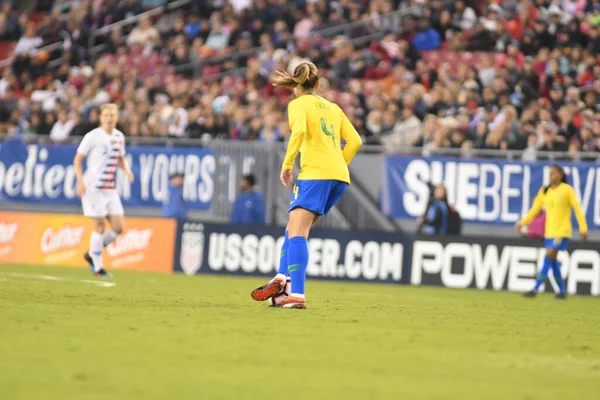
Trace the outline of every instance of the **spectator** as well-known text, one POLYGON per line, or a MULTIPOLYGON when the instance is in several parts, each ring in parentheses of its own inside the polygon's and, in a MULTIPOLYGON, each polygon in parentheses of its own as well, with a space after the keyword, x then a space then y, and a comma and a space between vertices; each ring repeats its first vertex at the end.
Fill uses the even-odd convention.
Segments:
POLYGON ((393 132, 381 138, 381 143, 386 146, 391 147, 408 147, 412 146, 417 142, 421 135, 422 125, 419 119, 414 115, 413 107, 406 105, 402 110, 402 117, 393 127, 393 132))
POLYGON ((448 234, 450 209, 448 204, 447 195, 447 191, 444 185, 438 185, 434 187, 433 198, 428 207, 424 216, 419 219, 422 224, 422 230, 425 234, 432 235, 444 235, 448 234))
POLYGON ((255 183, 255 179, 254 175, 247 175, 243 177, 240 187, 241 192, 236 199, 233 208, 231 216, 231 223, 244 224, 265 224, 265 204, 263 196, 254 189, 255 183))
POLYGON ((467 50, 474 51, 484 51, 488 50, 493 47, 494 41, 489 31, 484 26, 481 21, 477 21, 475 25, 474 31, 470 38, 467 46, 467 50))
POLYGON ((533 161, 537 160, 537 152, 539 147, 540 147, 538 143, 538 135, 534 133, 529 135, 528 140, 527 146, 522 156, 522 160, 525 161, 533 161))
POLYGON ((188 113, 185 108, 184 100, 181 98, 177 98, 174 103, 174 110, 172 118, 172 122, 169 126, 169 135, 176 137, 183 137, 188 124, 188 113))
POLYGON ((69 136, 71 132, 75 125, 75 121, 71 118, 66 110, 60 110, 58 113, 58 119, 53 125, 50 133, 50 137, 53 141, 57 142, 61 142, 66 140, 69 136))
POLYGON ((240 14, 243 11, 251 6, 253 1, 251 0, 231 0, 229 1, 233 7, 233 9, 236 14, 240 14))
POLYGON ((158 45, 160 42, 160 37, 158 32, 156 28, 152 24, 149 18, 145 17, 146 18, 141 19, 137 27, 132 30, 127 39, 127 45, 131 46, 136 44, 144 46, 149 46, 158 45))
MULTIPOLYGON (((99 118, 98 109, 94 108, 94 109, 90 110, 87 121, 83 121, 80 117, 75 120, 75 125, 70 133, 70 136, 78 137, 82 137, 89 132, 99 126, 99 118)), ((131 134, 128 131, 127 134, 131 134)))
POLYGON ((276 124, 276 116, 274 113, 270 113, 265 115, 263 124, 264 128, 261 131, 259 135, 259 141, 264 142, 274 142, 279 141, 280 137, 279 129, 276 124))
POLYGON ((123 38, 121 29, 118 27, 113 27, 111 30, 110 36, 107 40, 105 44, 105 48, 107 53, 116 53, 121 46, 122 46, 123 38))
POLYGON ((188 205, 183 196, 184 190, 183 188, 184 184, 184 175, 181 173, 174 173, 170 178, 167 198, 164 200, 163 207, 163 218, 172 218, 182 220, 186 220, 188 215, 188 205))
POLYGON ((425 51, 438 49, 440 46, 440 36, 438 32, 434 29, 430 27, 429 21, 425 18, 421 18, 419 22, 419 32, 415 36, 412 42, 416 49, 420 51, 425 51))
POLYGON ((17 41, 21 36, 23 29, 23 25, 22 23, 14 11, 13 12, 12 6, 10 1, 5 1, 0 12, 0 40, 17 41))
POLYGON ((30 121, 26 128, 24 133, 26 137, 34 137, 43 134, 44 130, 42 126, 43 122, 40 113, 35 112, 30 115, 30 121))
POLYGON ((43 42, 42 38, 37 35, 36 30, 33 24, 27 26, 25 31, 24 36, 19 39, 14 50, 14 55, 28 55, 32 53, 36 49, 42 46, 43 42))
POLYGON ((476 12, 470 7, 466 6, 465 0, 458 0, 454 2, 455 10, 453 17, 453 25, 458 26, 464 31, 469 31, 473 29, 477 20, 476 12))
POLYGON ((213 18, 211 21, 211 30, 206 40, 206 46, 212 49, 218 50, 222 49, 226 47, 229 41, 230 33, 225 30, 221 22, 218 18, 213 18))
POLYGON ((121 0, 117 9, 114 14, 114 18, 115 22, 120 21, 124 19, 129 18, 142 13, 144 10, 139 0, 121 0))
POLYGON ((537 150, 570 151, 570 158, 577 159, 576 151, 597 149, 600 135, 600 113, 595 113, 600 100, 600 38, 595 7, 585 8, 585 2, 537 2, 510 0, 480 6, 483 18, 477 21, 474 2, 433 0, 423 9, 419 0, 400 2, 400 9, 413 5, 414 16, 387 15, 399 2, 296 2, 274 1, 196 2, 193 7, 166 12, 155 25, 146 19, 129 35, 127 29, 95 34, 103 52, 92 57, 86 50, 90 31, 140 12, 139 2, 133 0, 86 2, 62 0, 44 21, 31 25, 26 12, 18 16, 6 4, 0 13, 0 33, 15 28, 20 34, 24 27, 29 26, 12 66, 4 69, 0 83, 0 122, 4 131, 49 134, 62 103, 80 114, 72 120, 81 120, 69 135, 78 135, 87 129, 89 110, 106 101, 117 101, 124 110, 119 122, 130 136, 162 136, 268 141, 285 140, 290 128, 281 122, 290 93, 270 87, 268 78, 272 70, 290 68, 309 57, 323 70, 321 94, 339 103, 362 136, 369 137, 369 142, 398 146, 423 145, 425 155, 449 146, 470 157, 475 149, 527 149, 528 156, 538 157, 537 150), (360 19, 369 22, 347 30, 346 36, 322 33, 317 40, 310 32, 329 26, 360 19), (122 37, 134 38, 140 31, 156 29, 161 33, 139 43, 157 50, 123 47, 122 37), (60 32, 68 32, 62 52, 34 51, 45 43, 24 46, 33 37, 38 37, 48 44, 62 37, 60 32), (374 28, 385 31, 383 43, 347 42, 373 33, 374 28), (469 55, 429 49, 474 50, 469 55), (437 33, 438 44, 429 40, 430 29, 437 33), (292 12, 295 4, 302 4, 303 12, 292 12), (422 56, 414 43, 428 50, 422 56), (223 56, 222 62, 211 62, 211 58, 223 56), (250 47, 261 45, 255 55, 250 47))
POLYGON ((315 20, 307 11, 303 17, 295 26, 293 34, 295 39, 298 40, 308 39, 311 30, 315 24, 315 20))

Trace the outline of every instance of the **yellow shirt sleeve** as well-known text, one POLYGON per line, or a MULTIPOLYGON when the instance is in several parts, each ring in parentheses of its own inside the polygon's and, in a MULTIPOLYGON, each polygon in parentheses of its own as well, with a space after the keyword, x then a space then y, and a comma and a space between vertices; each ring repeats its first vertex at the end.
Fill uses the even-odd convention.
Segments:
POLYGON ((294 164, 295 159, 301 147, 307 128, 307 120, 305 111, 299 105, 297 102, 292 101, 288 105, 288 117, 291 131, 291 135, 282 167, 284 169, 292 169, 294 164))
POLYGON ((533 204, 531 208, 527 214, 519 223, 519 225, 524 226, 528 225, 542 210, 544 197, 544 187, 542 187, 534 200, 533 204))
POLYGON ((581 233, 588 233, 588 228, 586 219, 581 207, 577 199, 574 191, 572 187, 569 187, 568 192, 568 197, 570 204, 573 209, 575 213, 576 218, 579 225, 579 229, 581 233))
POLYGON ((352 124, 340 108, 342 116, 342 124, 340 133, 345 142, 343 152, 344 160, 348 166, 362 145, 362 140, 360 136, 352 124))

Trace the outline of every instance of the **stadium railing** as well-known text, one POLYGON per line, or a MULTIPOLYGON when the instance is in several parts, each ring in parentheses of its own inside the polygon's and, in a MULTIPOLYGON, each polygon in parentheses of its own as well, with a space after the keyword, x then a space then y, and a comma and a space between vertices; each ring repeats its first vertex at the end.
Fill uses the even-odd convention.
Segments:
POLYGON ((359 29, 362 28, 372 29, 371 33, 378 30, 381 35, 387 32, 400 33, 403 29, 402 18, 406 17, 410 15, 421 14, 425 8, 424 6, 412 6, 384 14, 372 14, 369 18, 337 25, 332 27, 319 29, 311 32, 310 35, 311 38, 330 38, 341 35, 352 38, 353 32, 360 32, 359 29))
MULTIPOLYGON (((285 152, 285 145, 281 143, 237 142, 218 140, 207 141, 187 139, 139 137, 141 138, 128 138, 128 145, 141 147, 152 146, 161 148, 198 147, 210 148, 215 158, 216 164, 214 175, 214 195, 210 212, 201 214, 200 217, 219 222, 225 222, 229 219, 242 176, 251 172, 255 174, 261 191, 267 200, 266 219, 268 224, 283 226, 287 221, 287 210, 289 203, 290 192, 279 183, 279 171, 285 152)), ((338 204, 329 217, 318 222, 319 227, 341 229, 393 231, 402 231, 398 221, 391 219, 381 212, 378 202, 358 179, 354 179, 346 194, 338 204)), ((400 154, 409 155, 429 155, 465 158, 465 152, 458 149, 443 148, 432 151, 414 147, 388 148, 380 146, 366 145, 360 152, 369 154, 390 155, 400 154)), ((466 158, 472 158, 521 160, 524 151, 471 150, 466 158)), ((541 160, 574 160, 568 154, 556 152, 538 152, 537 158, 541 160)), ((577 161, 600 161, 600 153, 577 153, 577 161)), ((57 146, 46 138, 27 139, 26 143, 57 146)), ((77 144, 80 139, 71 137, 66 144, 77 144)), ((0 144, 7 136, 0 136, 0 144)), ((161 210, 155 210, 151 213, 159 214, 161 210)))
MULTIPOLYGON (((346 43, 354 45, 363 45, 372 41, 381 40, 388 30, 377 27, 377 20, 397 20, 399 23, 393 25, 391 31, 397 33, 402 31, 403 27, 401 18, 422 10, 423 6, 415 6, 378 16, 372 16, 367 19, 343 24, 333 27, 316 30, 310 33, 310 39, 314 40, 323 39, 329 39, 342 34, 346 36, 346 43), (352 37, 349 33, 361 27, 371 27, 376 29, 365 30, 364 35, 352 37)), ((263 46, 258 46, 249 49, 203 60, 181 65, 175 68, 175 73, 180 73, 193 70, 193 77, 199 77, 204 67, 214 65, 220 65, 227 62, 233 62, 236 67, 231 70, 223 71, 218 73, 201 76, 204 79, 213 80, 217 80, 223 77, 232 75, 243 76, 247 69, 244 67, 238 67, 236 62, 243 57, 254 57, 258 55, 267 48, 263 46)))
MULTIPOLYGON (((465 150, 458 148, 443 147, 432 149, 426 147, 408 146, 395 147, 369 144, 361 146, 360 153, 380 153, 386 155, 392 155, 396 154, 403 155, 442 156, 456 157, 469 159, 488 158, 512 160, 522 160, 523 156, 531 154, 523 150, 473 149, 465 150)), ((273 148, 285 151, 285 146, 284 142, 267 143, 255 141, 232 141, 219 139, 211 140, 168 137, 126 137, 128 146, 142 146, 147 145, 171 147, 195 147, 234 146, 244 145, 254 149, 259 148, 273 148)), ((540 160, 551 160, 596 161, 600 162, 600 152, 584 152, 570 153, 563 151, 535 151, 536 158, 540 160)), ((47 136, 38 136, 22 139, 26 142, 41 144, 56 144, 47 136)), ((62 144, 78 144, 81 138, 69 137, 62 144)), ((0 133, 0 143, 11 138, 4 133, 0 133)))
MULTIPOLYGON (((88 42, 88 50, 92 58, 102 51, 105 45, 101 44, 94 46, 95 41, 98 36, 109 34, 113 28, 120 28, 136 24, 143 18, 156 16, 168 11, 174 10, 190 4, 193 0, 178 0, 163 6, 160 6, 142 13, 94 30, 90 35, 88 42)), ((51 57, 48 64, 49 68, 53 69, 61 65, 63 61, 64 47, 65 41, 60 40, 35 50, 35 52, 46 51, 50 53, 51 57)), ((0 69, 11 65, 14 60, 14 56, 10 57, 0 61, 0 69)), ((60 15, 59 20, 67 19, 67 15, 60 15)), ((126 37, 123 38, 123 42, 126 38, 126 37)))
MULTIPOLYGON (((192 0, 178 0, 166 5, 155 8, 137 15, 132 16, 119 21, 94 30, 90 35, 88 42, 88 51, 92 58, 93 58, 105 48, 105 44, 93 45, 99 36, 109 34, 115 28, 121 28, 136 24, 143 18, 152 17, 180 8, 192 3, 192 0)), ((123 36, 122 40, 125 41, 127 37, 123 36)))
MULTIPOLYGON (((64 52, 64 41, 59 41, 34 50, 34 53, 38 53, 44 51, 48 52, 51 56, 48 66, 52 69, 61 65, 64 52), (59 57, 54 57, 53 54, 58 51, 60 52, 59 57)), ((4 60, 0 60, 0 69, 9 66, 13 63, 15 57, 14 55, 4 60)))

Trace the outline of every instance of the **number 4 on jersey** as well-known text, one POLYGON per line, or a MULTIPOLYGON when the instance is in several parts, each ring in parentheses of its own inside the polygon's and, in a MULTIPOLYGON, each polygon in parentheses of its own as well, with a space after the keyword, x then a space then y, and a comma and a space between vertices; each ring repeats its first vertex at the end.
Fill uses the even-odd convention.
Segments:
POLYGON ((322 116, 321 121, 321 127, 323 132, 326 136, 330 136, 332 139, 332 141, 335 149, 337 147, 336 144, 334 134, 334 128, 332 124, 329 125, 330 130, 327 129, 327 125, 325 120, 322 116))

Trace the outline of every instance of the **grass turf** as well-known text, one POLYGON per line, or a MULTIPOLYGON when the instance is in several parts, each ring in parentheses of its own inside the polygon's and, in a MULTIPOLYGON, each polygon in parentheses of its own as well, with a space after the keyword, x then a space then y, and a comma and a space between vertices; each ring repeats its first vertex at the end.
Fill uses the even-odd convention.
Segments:
POLYGON ((508 293, 402 286, 309 282, 309 311, 272 309, 251 300, 248 292, 264 280, 228 277, 167 275, 120 271, 111 281, 117 286, 104 288, 84 281, 92 278, 85 270, 38 267, 1 266, 0 271, 0 399, 10 399, 340 399, 597 399, 600 388, 600 318, 598 298, 574 297, 563 303, 546 294, 532 300, 508 293))

